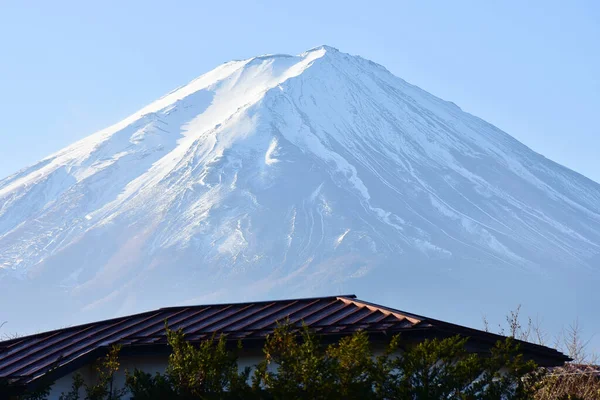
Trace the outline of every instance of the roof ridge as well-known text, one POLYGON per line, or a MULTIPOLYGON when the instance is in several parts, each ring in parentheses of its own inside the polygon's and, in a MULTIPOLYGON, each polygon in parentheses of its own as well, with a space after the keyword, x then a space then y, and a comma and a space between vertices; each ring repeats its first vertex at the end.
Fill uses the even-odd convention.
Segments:
POLYGON ((231 302, 218 303, 206 304, 200 304, 183 306, 179 306, 163 307, 155 311, 172 310, 182 308, 202 307, 219 306, 239 305, 256 304, 260 304, 278 302, 289 302, 296 301, 315 300, 320 299, 324 300, 328 299, 343 298, 356 299, 356 295, 352 294, 346 295, 338 295, 322 296, 306 297, 296 298, 276 299, 253 301, 231 302))

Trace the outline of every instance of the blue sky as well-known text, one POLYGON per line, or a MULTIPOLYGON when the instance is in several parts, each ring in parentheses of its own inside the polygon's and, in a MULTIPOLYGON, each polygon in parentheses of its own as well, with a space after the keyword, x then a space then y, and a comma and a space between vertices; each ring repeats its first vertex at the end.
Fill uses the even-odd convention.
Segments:
POLYGON ((240 59, 266 53, 298 53, 320 44, 329 44, 345 52, 366 57, 386 66, 394 74, 498 126, 543 155, 600 182, 600 128, 596 118, 600 115, 600 1, 437 1, 308 1, 296 2, 264 1, 104 1, 100 2, 0 0, 0 178, 8 175, 77 140, 123 118, 176 87, 230 59, 240 59))

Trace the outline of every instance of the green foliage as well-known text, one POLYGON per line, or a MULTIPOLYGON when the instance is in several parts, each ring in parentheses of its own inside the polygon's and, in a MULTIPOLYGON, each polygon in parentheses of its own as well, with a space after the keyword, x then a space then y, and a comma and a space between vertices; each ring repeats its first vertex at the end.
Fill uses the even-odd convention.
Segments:
MULTIPOLYGON (((393 357, 387 355, 380 359, 379 364, 381 369, 379 373, 382 398, 429 399, 456 398, 469 398, 473 382, 481 375, 482 361, 477 355, 467 353, 465 347, 467 339, 455 337, 454 338, 426 340, 420 344, 405 347, 399 355, 393 357)), ((394 345, 400 345, 399 339, 394 345)))
POLYGON ((533 361, 526 361, 520 351, 520 346, 516 343, 514 338, 509 337, 502 341, 498 341, 491 350, 491 357, 482 360, 483 374, 477 386, 482 387, 486 396, 482 399, 532 399, 535 392, 537 383, 541 380, 545 372, 543 369, 538 369, 536 365, 533 361))
POLYGON ((176 393, 171 383, 167 377, 159 373, 152 375, 136 369, 131 375, 127 370, 126 375, 126 387, 129 389, 132 399, 141 400, 152 400, 173 399, 177 397, 176 393))
POLYGON ((323 349, 316 341, 316 337, 305 326, 298 337, 287 324, 279 327, 267 339, 265 346, 265 361, 259 365, 255 372, 253 383, 254 389, 260 388, 272 399, 415 399, 480 399, 484 400, 501 399, 514 400, 531 398, 531 383, 536 367, 532 362, 525 362, 512 338, 498 343, 485 358, 466 351, 467 339, 456 337, 426 340, 418 344, 404 343, 398 335, 394 337, 384 354, 374 357, 368 335, 364 332, 357 333, 323 349))
POLYGON ((84 380, 80 374, 74 374, 73 380, 70 391, 66 393, 62 393, 58 400, 80 400, 80 391, 84 386, 84 380))
POLYGON ((259 364, 255 372, 253 386, 255 391, 261 389, 269 393, 276 399, 330 399, 334 393, 334 382, 332 358, 328 356, 319 344, 316 337, 304 326, 298 337, 289 324, 278 326, 274 333, 267 338, 264 350, 265 360, 259 364), (276 371, 269 367, 274 364, 276 367, 276 371))
POLYGON ((128 391, 124 388, 114 388, 114 375, 118 372, 120 365, 118 357, 120 350, 120 346, 116 345, 111 347, 105 357, 100 360, 96 368, 98 378, 95 384, 91 385, 86 385, 81 374, 75 374, 73 380, 70 391, 66 393, 62 393, 59 400, 79 400, 82 389, 85 393, 84 400, 120 400, 128 391))
POLYGON ((46 400, 50 392, 50 387, 45 385, 40 388, 33 390, 29 393, 21 397, 22 400, 46 400))
POLYGON ((127 391, 124 389, 118 389, 114 388, 114 375, 119 370, 120 364, 118 359, 118 355, 120 351, 120 346, 114 345, 109 351, 97 368, 98 378, 96 384, 90 386, 84 385, 85 387, 86 396, 85 400, 118 400, 122 398, 127 391))
MULTIPOLYGON (((113 347, 98 365, 96 383, 88 387, 79 375, 75 375, 71 391, 61 396, 60 400, 80 400, 81 391, 85 392, 84 400, 117 400, 127 393, 135 400, 181 399, 254 399, 258 400, 309 399, 383 400, 388 399, 429 400, 446 399, 469 400, 516 400, 536 398, 548 380, 544 370, 538 369, 533 362, 525 360, 516 341, 511 338, 499 342, 489 351, 479 354, 468 351, 468 338, 455 337, 430 339, 417 343, 396 336, 392 337, 382 354, 373 354, 373 339, 365 332, 359 332, 326 346, 321 344, 318 337, 304 325, 300 330, 286 323, 279 326, 267 337, 263 348, 264 358, 254 369, 239 371, 237 352, 229 347, 225 336, 213 337, 196 344, 187 341, 182 331, 166 330, 171 353, 165 373, 149 374, 140 370, 126 371, 126 386, 120 389, 113 387, 115 373, 119 370, 118 347, 113 347)), ((45 397, 29 397, 41 400, 45 397)), ((563 397, 574 400, 578 397, 563 397)))
POLYGON ((377 393, 375 390, 376 385, 384 380, 384 376, 379 369, 373 354, 369 337, 366 332, 360 332, 351 336, 342 338, 339 343, 330 345, 327 350, 327 355, 330 359, 330 364, 332 380, 335 385, 333 389, 337 395, 349 400, 356 399, 366 399, 375 398, 377 393))
POLYGON ((174 393, 181 398, 230 398, 234 395, 247 389, 250 369, 238 373, 237 357, 227 349, 226 337, 222 335, 216 340, 214 336, 210 339, 203 341, 199 346, 195 346, 185 340, 183 332, 179 331, 171 331, 167 329, 168 342, 172 349, 166 373, 166 379, 171 383, 174 393))
POLYGON ((250 378, 250 368, 240 372, 238 368, 237 356, 227 348, 226 336, 213 337, 196 345, 186 341, 182 331, 173 331, 166 328, 168 343, 172 350, 165 374, 159 374, 151 375, 142 371, 136 370, 131 374, 127 372, 126 377, 126 386, 133 400, 184 399, 251 399, 253 395, 249 382, 250 378))

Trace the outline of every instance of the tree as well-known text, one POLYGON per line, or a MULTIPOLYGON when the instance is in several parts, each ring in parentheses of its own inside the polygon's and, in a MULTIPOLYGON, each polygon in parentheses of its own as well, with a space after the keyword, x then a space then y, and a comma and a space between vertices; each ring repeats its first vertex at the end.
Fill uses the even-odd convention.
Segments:
POLYGON ((330 399, 335 393, 333 370, 333 359, 323 349, 319 344, 316 336, 309 331, 308 327, 304 326, 300 331, 300 336, 288 323, 278 326, 273 333, 267 337, 264 349, 265 360, 258 365, 254 375, 253 384, 255 392, 261 389, 268 393, 275 399, 330 399))
POLYGON ((167 329, 168 342, 172 349, 166 373, 166 377, 173 386, 174 392, 181 398, 235 398, 246 390, 250 372, 249 368, 239 373, 236 355, 227 350, 226 336, 222 335, 217 339, 213 336, 209 339, 201 342, 199 346, 195 346, 186 341, 182 331, 172 331, 167 329))
POLYGON ((118 372, 120 365, 119 359, 118 359, 121 346, 113 345, 104 357, 100 359, 96 369, 98 376, 96 383, 91 385, 85 384, 83 379, 80 374, 75 374, 70 392, 60 394, 59 400, 79 400, 81 388, 85 393, 85 400, 120 400, 127 392, 127 388, 114 388, 114 375, 118 372))
POLYGON ((483 357, 466 351, 467 338, 454 337, 439 339, 429 339, 419 343, 404 342, 400 336, 394 336, 384 355, 373 356, 367 332, 359 332, 324 349, 318 345, 315 335, 304 326, 298 336, 289 325, 282 325, 267 337, 265 348, 265 361, 258 366, 254 378, 254 388, 260 387, 275 399, 412 399, 416 400, 435 399, 530 399, 537 379, 535 363, 524 360, 515 342, 510 338, 503 342, 498 342, 489 355, 483 357))
POLYGON ((251 390, 249 384, 250 369, 238 371, 237 355, 227 349, 226 337, 222 334, 218 339, 214 336, 196 345, 186 341, 182 331, 171 331, 167 326, 166 331, 168 343, 172 350, 165 375, 159 374, 152 375, 136 370, 131 374, 127 374, 126 382, 133 399, 137 400, 170 399, 238 399, 251 398, 251 390))
POLYGON ((480 355, 466 351, 468 338, 453 337, 428 339, 418 343, 403 339, 400 335, 393 336, 383 354, 374 355, 371 338, 367 332, 358 332, 326 346, 321 344, 318 336, 306 326, 298 328, 284 322, 267 336, 263 348, 264 360, 256 366, 252 374, 249 368, 239 371, 236 349, 230 349, 225 336, 213 336, 198 343, 187 341, 183 332, 166 329, 167 340, 171 350, 165 373, 152 375, 142 371, 126 372, 126 388, 113 388, 114 376, 120 367, 118 359, 119 347, 114 347, 99 361, 97 381, 88 387, 78 375, 74 379, 71 391, 62 395, 60 400, 79 400, 81 389, 85 392, 84 400, 116 400, 128 392, 133 400, 183 399, 255 399, 259 400, 310 399, 380 400, 389 399, 428 400, 432 399, 487 400, 516 400, 533 398, 545 378, 531 361, 525 360, 516 341, 511 338, 498 342, 488 354, 480 355))

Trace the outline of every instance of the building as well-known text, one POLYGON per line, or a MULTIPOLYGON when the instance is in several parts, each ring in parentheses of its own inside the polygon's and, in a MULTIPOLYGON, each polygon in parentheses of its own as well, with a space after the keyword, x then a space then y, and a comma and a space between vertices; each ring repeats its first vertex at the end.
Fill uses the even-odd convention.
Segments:
MULTIPOLYGON (((321 336, 324 342, 333 341, 360 330, 368 332, 375 346, 383 348, 393 334, 402 333, 404 340, 419 341, 429 338, 459 335, 469 337, 468 350, 474 352, 484 352, 504 337, 497 335, 409 313, 359 300, 354 295, 228 304, 172 307, 33 335, 0 342, 0 379, 9 383, 10 389, 5 390, 4 399, 45 379, 55 381, 50 398, 54 399, 70 389, 73 373, 80 373, 86 380, 93 381, 95 372, 92 363, 105 354, 110 345, 119 344, 123 347, 120 353, 121 370, 137 368, 149 372, 165 371, 169 352, 165 332, 165 320, 171 329, 182 329, 189 341, 201 341, 210 337, 215 333, 225 333, 230 340, 243 342, 244 348, 239 358, 240 366, 255 365, 261 360, 264 339, 280 321, 287 319, 294 324, 304 323, 321 336)), ((522 342, 521 349, 526 357, 534 360, 541 366, 559 366, 570 359, 552 348, 522 342)), ((117 384, 123 384, 124 374, 116 378, 117 384)))

